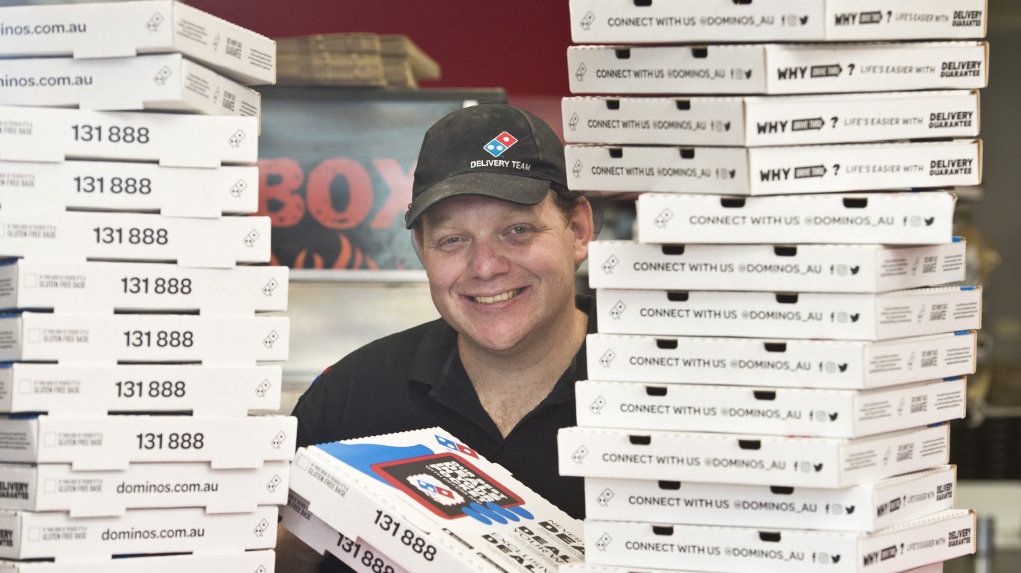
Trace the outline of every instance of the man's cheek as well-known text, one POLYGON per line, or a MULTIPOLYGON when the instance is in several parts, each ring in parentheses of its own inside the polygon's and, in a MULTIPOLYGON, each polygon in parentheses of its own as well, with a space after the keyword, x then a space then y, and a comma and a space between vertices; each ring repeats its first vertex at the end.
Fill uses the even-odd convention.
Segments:
POLYGON ((440 316, 446 320, 450 319, 449 307, 451 306, 449 301, 450 293, 444 290, 436 288, 430 288, 430 294, 433 304, 440 316))

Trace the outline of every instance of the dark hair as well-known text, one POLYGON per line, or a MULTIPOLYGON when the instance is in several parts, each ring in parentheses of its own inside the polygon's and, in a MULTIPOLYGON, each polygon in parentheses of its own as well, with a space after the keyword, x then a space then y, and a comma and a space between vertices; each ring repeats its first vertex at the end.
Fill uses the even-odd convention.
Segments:
POLYGON ((573 191, 565 187, 555 183, 551 183, 550 189, 553 193, 553 197, 557 206, 567 221, 570 221, 576 207, 587 199, 581 192, 573 191))

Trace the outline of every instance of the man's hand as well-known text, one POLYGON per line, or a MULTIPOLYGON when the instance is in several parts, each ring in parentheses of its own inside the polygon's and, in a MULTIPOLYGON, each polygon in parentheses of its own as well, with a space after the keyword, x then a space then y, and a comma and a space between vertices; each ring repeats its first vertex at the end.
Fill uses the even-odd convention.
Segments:
POLYGON ((275 572, 280 573, 316 573, 324 557, 314 550, 282 526, 278 526, 276 548, 276 565, 275 572))

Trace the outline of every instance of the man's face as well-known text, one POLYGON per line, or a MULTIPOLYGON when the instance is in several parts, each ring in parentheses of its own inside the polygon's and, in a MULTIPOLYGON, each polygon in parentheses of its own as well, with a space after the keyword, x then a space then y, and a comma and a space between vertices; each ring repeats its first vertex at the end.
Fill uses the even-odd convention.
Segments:
POLYGON ((482 196, 459 196, 442 201, 425 212, 419 239, 423 261, 429 280, 432 298, 440 314, 466 341, 491 352, 510 353, 532 342, 552 343, 546 337, 557 324, 572 317, 574 310, 574 275, 576 267, 586 258, 592 233, 592 217, 590 205, 582 203, 567 222, 551 196, 536 205, 525 206, 482 196))

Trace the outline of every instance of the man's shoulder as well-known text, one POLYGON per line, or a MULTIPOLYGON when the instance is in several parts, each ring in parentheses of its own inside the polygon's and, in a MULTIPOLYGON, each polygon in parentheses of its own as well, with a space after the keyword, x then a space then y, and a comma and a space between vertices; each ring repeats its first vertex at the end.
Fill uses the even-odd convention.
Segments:
POLYGON ((354 373, 366 372, 377 373, 386 372, 392 375, 409 371, 424 340, 431 336, 443 336, 450 328, 439 318, 375 340, 349 353, 332 365, 326 368, 320 376, 321 381, 348 377, 354 373))
POLYGON ((442 339, 451 328, 437 319, 371 342, 350 353, 320 374, 297 402, 292 414, 298 418, 298 446, 314 444, 382 432, 370 431, 379 421, 382 411, 406 411, 410 402, 409 391, 412 386, 404 383, 408 381, 421 354, 429 352, 430 346, 442 339))

